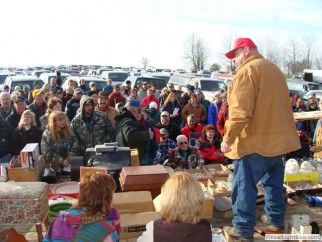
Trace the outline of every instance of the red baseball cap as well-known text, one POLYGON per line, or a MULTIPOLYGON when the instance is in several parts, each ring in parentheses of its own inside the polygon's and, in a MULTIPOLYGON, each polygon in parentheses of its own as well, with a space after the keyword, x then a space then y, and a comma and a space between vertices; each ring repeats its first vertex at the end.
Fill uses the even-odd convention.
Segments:
POLYGON ((234 52, 236 50, 243 47, 247 47, 245 46, 252 48, 257 49, 257 47, 251 39, 247 38, 239 38, 235 41, 235 45, 233 49, 224 55, 229 59, 233 59, 235 57, 234 52))

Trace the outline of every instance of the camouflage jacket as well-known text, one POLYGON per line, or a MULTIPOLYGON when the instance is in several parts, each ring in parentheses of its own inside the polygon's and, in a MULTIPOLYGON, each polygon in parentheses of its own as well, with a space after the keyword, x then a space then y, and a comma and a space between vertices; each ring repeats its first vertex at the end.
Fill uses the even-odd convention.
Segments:
POLYGON ((83 108, 84 104, 90 97, 84 95, 81 100, 80 104, 81 112, 76 115, 73 119, 71 123, 72 129, 77 138, 80 149, 81 155, 85 155, 84 154, 87 148, 95 147, 95 145, 103 144, 109 142, 115 142, 115 132, 113 127, 110 121, 107 117, 106 114, 99 111, 93 111, 89 127, 89 129, 87 128, 83 118, 83 108))
MULTIPOLYGON (((62 162, 64 159, 60 156, 59 149, 59 144, 57 144, 54 140, 52 135, 49 130, 45 130, 42 137, 41 144, 41 152, 46 163, 49 163, 53 161, 57 161, 62 162)), ((80 155, 79 148, 76 137, 75 136, 72 132, 70 138, 66 140, 67 148, 68 152, 68 156, 75 156, 80 155)))

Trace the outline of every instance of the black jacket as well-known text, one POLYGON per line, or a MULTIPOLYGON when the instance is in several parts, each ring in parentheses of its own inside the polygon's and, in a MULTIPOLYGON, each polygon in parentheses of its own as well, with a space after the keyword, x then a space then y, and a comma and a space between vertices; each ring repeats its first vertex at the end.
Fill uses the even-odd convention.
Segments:
POLYGON ((161 122, 155 125, 155 127, 159 129, 164 128, 169 132, 169 138, 174 141, 176 142, 176 140, 177 136, 181 134, 181 131, 178 125, 174 123, 171 122, 171 120, 168 126, 166 126, 162 125, 161 122))
POLYGON ((21 118, 21 114, 18 114, 14 108, 12 112, 7 118, 6 121, 8 121, 10 125, 12 130, 14 130, 17 126, 18 128, 18 124, 21 118))
POLYGON ((76 116, 77 112, 77 111, 80 107, 80 100, 78 100, 74 98, 73 98, 69 100, 66 105, 66 114, 70 121, 72 121, 72 119, 76 116))
POLYGON ((0 119, 0 158, 10 153, 11 153, 11 142, 12 130, 9 123, 1 118, 0 119))
POLYGON ((148 129, 139 123, 132 114, 124 107, 121 113, 115 117, 116 122, 116 126, 115 130, 116 134, 116 141, 120 147, 124 147, 137 148, 139 153, 139 158, 141 166, 142 165, 146 164, 147 147, 149 140, 149 134, 148 129))
POLYGON ((39 127, 33 126, 28 130, 24 130, 24 128, 20 129, 19 127, 15 128, 12 134, 12 138, 11 142, 12 146, 12 154, 15 155, 19 155, 21 150, 23 149, 26 144, 31 143, 38 143, 40 148, 43 130, 42 131, 39 127))
POLYGON ((28 106, 27 109, 28 109, 34 113, 35 115, 36 120, 38 128, 39 127, 41 127, 40 117, 44 115, 46 113, 47 107, 46 103, 44 101, 41 109, 39 109, 35 103, 34 101, 33 103, 28 106))

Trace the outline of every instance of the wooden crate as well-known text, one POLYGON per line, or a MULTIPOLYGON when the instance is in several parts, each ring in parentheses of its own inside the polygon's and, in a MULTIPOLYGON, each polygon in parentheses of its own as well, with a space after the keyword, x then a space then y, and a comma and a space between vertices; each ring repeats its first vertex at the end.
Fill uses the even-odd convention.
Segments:
POLYGON ((23 182, 36 181, 40 181, 40 178, 43 172, 44 166, 44 161, 42 155, 39 155, 38 160, 37 166, 35 167, 26 168, 16 167, 10 167, 10 165, 9 164, 8 170, 8 174, 9 180, 11 180, 17 182, 23 182))
POLYGON ((169 177, 168 172, 164 168, 164 167, 160 165, 154 166, 141 166, 127 167, 123 167, 120 174, 120 182, 122 191, 150 191, 153 199, 160 194, 161 188, 166 181, 169 177))

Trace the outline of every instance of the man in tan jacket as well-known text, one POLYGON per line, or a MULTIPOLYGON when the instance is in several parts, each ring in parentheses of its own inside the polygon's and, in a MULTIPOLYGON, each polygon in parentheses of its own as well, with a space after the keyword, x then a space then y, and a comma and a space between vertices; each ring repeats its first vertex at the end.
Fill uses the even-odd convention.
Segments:
POLYGON ((300 145, 295 126, 289 98, 289 93, 284 75, 277 66, 266 60, 260 55, 254 42, 248 38, 240 38, 236 40, 234 49, 225 54, 227 58, 232 60, 238 67, 237 72, 233 80, 232 85, 228 90, 228 102, 230 110, 229 117, 225 124, 225 132, 221 148, 227 157, 234 160, 234 173, 232 193, 233 213, 233 222, 234 228, 228 227, 224 228, 231 237, 240 237, 246 241, 252 241, 256 222, 255 213, 257 193, 258 193, 256 185, 260 180, 265 191, 265 218, 268 224, 264 229, 278 231, 284 231, 284 213, 285 207, 283 195, 283 186, 284 170, 283 161, 286 153, 299 149, 300 145))

